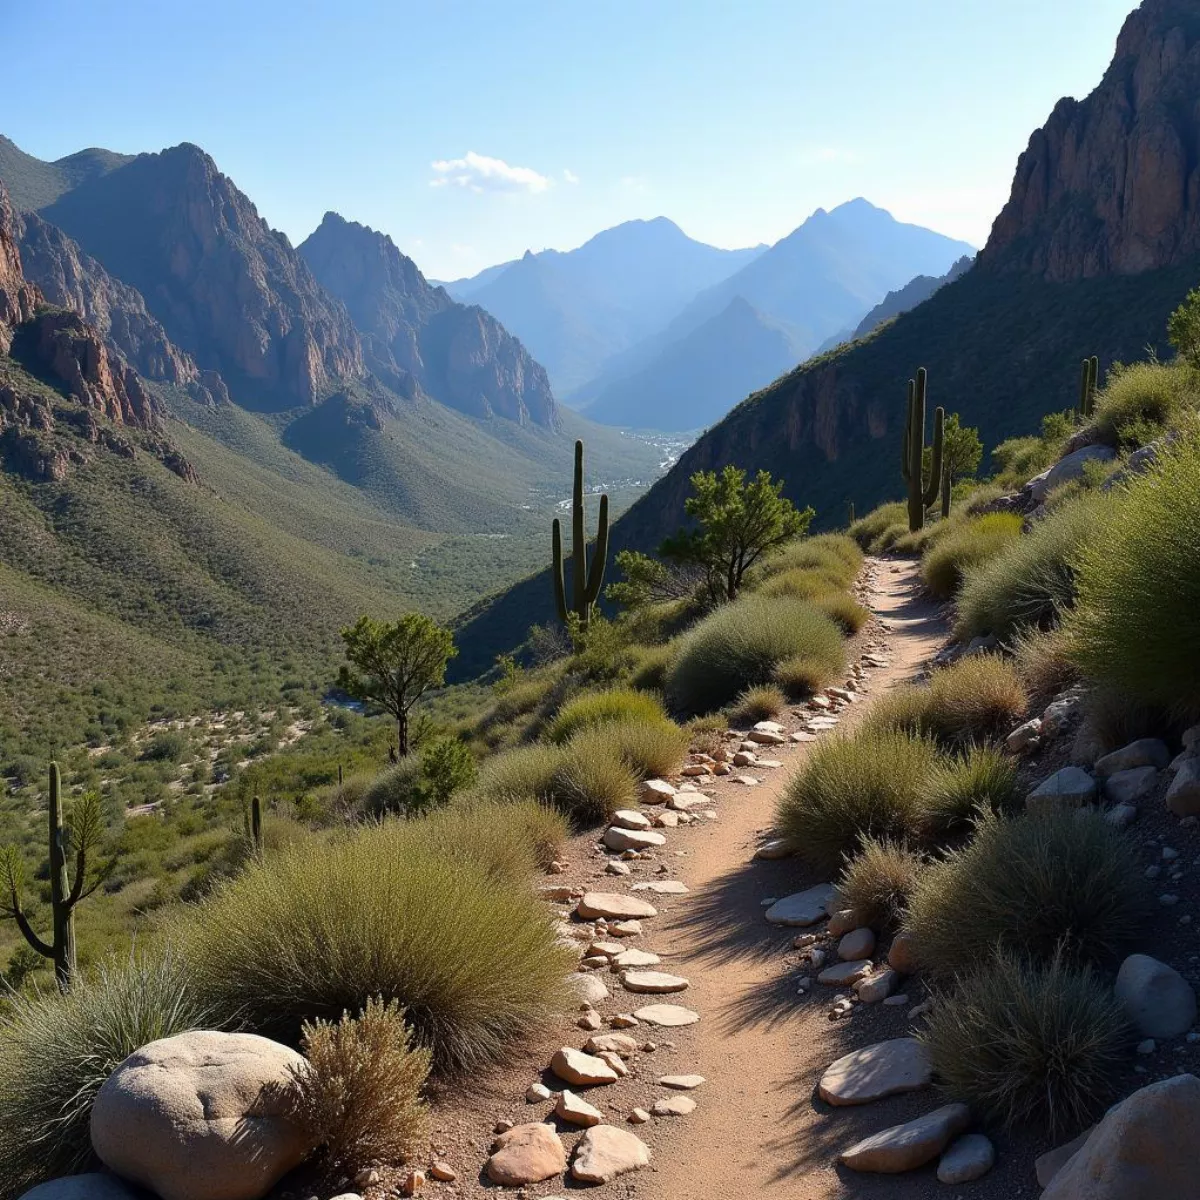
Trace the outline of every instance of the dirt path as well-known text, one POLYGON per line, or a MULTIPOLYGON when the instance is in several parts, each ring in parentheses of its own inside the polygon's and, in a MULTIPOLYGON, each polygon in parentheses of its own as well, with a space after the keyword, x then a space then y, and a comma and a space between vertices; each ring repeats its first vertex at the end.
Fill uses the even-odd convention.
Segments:
MULTIPOLYGON (((845 1176, 832 1165, 838 1149, 873 1130, 909 1116, 902 1104, 877 1111, 865 1127, 861 1114, 832 1113, 812 1097, 818 1075, 844 1049, 851 1022, 832 1024, 826 1014, 832 992, 819 986, 808 998, 796 995, 797 956, 790 952, 794 932, 771 927, 762 919, 762 902, 819 882, 793 860, 750 863, 758 832, 772 823, 777 799, 807 748, 799 746, 782 769, 767 774, 761 786, 724 798, 720 820, 692 842, 684 877, 692 893, 674 907, 658 937, 673 966, 691 981, 685 1002, 703 1015, 690 1048, 695 1070, 707 1077, 695 1113, 673 1124, 672 1136, 656 1150, 655 1169, 639 1178, 638 1195, 653 1200, 710 1200, 714 1196, 763 1196, 784 1200, 879 1195, 884 1184, 889 1197, 928 1195, 932 1180, 924 1176, 912 1191, 894 1176, 885 1179, 845 1176)), ((947 634, 936 607, 919 595, 916 563, 880 561, 871 603, 886 629, 888 667, 872 672, 869 697, 843 713, 842 728, 860 719, 873 697, 913 678, 947 634)), ((870 1014, 899 1027, 878 1036, 897 1036, 907 1023, 905 1008, 870 1014)))

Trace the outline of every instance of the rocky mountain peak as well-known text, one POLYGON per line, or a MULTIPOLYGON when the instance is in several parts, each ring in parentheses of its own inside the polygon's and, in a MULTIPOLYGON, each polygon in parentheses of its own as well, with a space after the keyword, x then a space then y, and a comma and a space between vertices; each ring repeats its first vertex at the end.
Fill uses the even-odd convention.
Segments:
POLYGON ((1117 41, 1114 58, 1098 87, 1085 100, 1062 99, 1019 159, 1010 199, 997 219, 980 261, 986 268, 1028 272, 1056 282, 1114 274, 1132 274, 1177 264, 1200 251, 1200 102, 1200 8, 1196 0, 1147 0, 1128 17, 1117 41))
POLYGON ((457 304, 444 289, 429 284, 414 262, 399 250, 389 236, 328 212, 318 228, 298 249, 322 287, 343 302, 362 338, 366 365, 392 387, 408 396, 417 387, 430 397, 467 414, 549 426, 558 425, 557 409, 545 371, 498 321, 480 308, 457 304))

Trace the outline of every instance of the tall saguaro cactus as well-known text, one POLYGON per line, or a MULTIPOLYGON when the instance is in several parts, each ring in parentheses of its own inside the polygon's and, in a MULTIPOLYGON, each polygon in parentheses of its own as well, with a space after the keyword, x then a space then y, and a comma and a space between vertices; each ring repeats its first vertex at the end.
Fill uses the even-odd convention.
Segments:
POLYGON ((1076 408, 1076 414, 1082 420, 1089 420, 1094 414, 1095 397, 1098 384, 1098 356, 1083 359, 1081 365, 1080 388, 1079 399, 1076 408))
POLYGON ((48 803, 51 936, 49 941, 43 940, 34 930, 22 906, 23 862, 18 846, 9 845, 0 850, 0 878, 5 894, 0 897, 0 914, 14 920, 28 944, 39 954, 53 961, 56 979, 61 990, 68 990, 76 969, 74 914, 76 907, 96 890, 111 871, 113 863, 98 871, 90 871, 89 858, 104 834, 98 793, 84 794, 75 804, 70 825, 64 825, 61 796, 61 782, 58 764, 51 762, 49 772, 49 796, 48 803), (69 861, 73 856, 73 874, 69 861))
POLYGON ((584 478, 584 449, 582 440, 575 443, 572 513, 572 600, 568 607, 564 567, 561 525, 557 517, 552 524, 552 569, 558 614, 561 621, 566 625, 572 612, 576 617, 581 629, 586 630, 602 586, 608 549, 608 496, 601 494, 595 547, 590 567, 587 562, 583 482, 584 478))
POLYGON ((942 461, 945 415, 942 407, 935 408, 934 430, 928 486, 923 483, 923 457, 925 430, 927 371, 922 366, 908 383, 907 412, 902 455, 902 471, 908 492, 909 531, 915 533, 923 527, 925 510, 935 502, 943 483, 942 461))

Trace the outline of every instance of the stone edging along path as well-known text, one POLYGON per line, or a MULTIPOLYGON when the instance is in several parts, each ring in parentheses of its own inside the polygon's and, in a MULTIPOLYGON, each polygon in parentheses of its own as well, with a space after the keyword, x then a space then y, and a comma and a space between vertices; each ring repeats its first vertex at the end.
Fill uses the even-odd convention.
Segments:
MULTIPOLYGON (((877 1184, 888 1183, 888 1196, 928 1196, 931 1179, 923 1175, 915 1191, 902 1177, 850 1176, 836 1161, 852 1148, 862 1162, 874 1162, 880 1151, 862 1139, 913 1117, 923 1118, 911 1137, 952 1136, 963 1128, 963 1115, 926 1097, 917 1108, 900 1104, 864 1122, 859 1111, 832 1107, 814 1091, 829 1066, 851 1049, 843 1032, 853 1003, 836 987, 804 981, 796 951, 807 936, 794 926, 823 920, 828 880, 811 879, 770 833, 777 799, 810 743, 861 718, 874 694, 914 678, 947 633, 935 606, 920 597, 915 563, 869 560, 858 587, 877 617, 856 640, 858 658, 846 686, 748 732, 746 744, 728 743, 737 763, 722 778, 691 764, 679 785, 648 784, 641 810, 618 814, 600 841, 610 855, 602 877, 612 881, 581 894, 579 886, 543 884, 547 899, 562 906, 563 932, 581 952, 579 1042, 562 1047, 527 1093, 529 1120, 499 1135, 480 1177, 548 1200, 564 1189, 621 1179, 620 1192, 656 1200, 706 1200, 715 1195, 767 1195, 785 1200, 878 1194, 877 1184), (632 1074, 642 1085, 658 1080, 645 1105, 622 1106, 620 1083, 632 1074), (570 1155, 537 1105, 550 1105, 560 1130, 585 1129, 570 1155), (656 1075, 651 1054, 669 1049, 671 1074, 656 1075), (809 913, 803 901, 777 902, 809 887, 809 913)), ((901 996, 887 1006, 898 1044, 910 1015, 901 996)), ((829 1075, 820 1094, 839 1102, 829 1075)))

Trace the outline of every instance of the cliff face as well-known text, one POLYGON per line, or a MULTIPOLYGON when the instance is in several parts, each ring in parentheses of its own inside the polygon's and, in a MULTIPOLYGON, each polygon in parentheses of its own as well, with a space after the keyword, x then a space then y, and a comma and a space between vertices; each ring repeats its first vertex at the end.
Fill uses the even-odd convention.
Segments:
POLYGON ((345 304, 363 340, 366 365, 403 395, 411 392, 413 381, 430 397, 467 414, 556 427, 557 411, 546 372, 496 319, 478 308, 456 303, 442 288, 429 285, 413 261, 402 254, 388 236, 328 212, 320 226, 298 249, 321 285, 345 304))
POLYGON ((112 274, 138 290, 172 341, 192 355, 200 367, 221 372, 240 401, 252 407, 287 407, 314 402, 338 383, 364 374, 361 342, 344 307, 325 292, 285 236, 270 229, 252 204, 198 147, 186 144, 155 154, 142 155, 110 173, 80 185, 43 211, 43 217, 61 228, 112 274))
POLYGON ((1083 101, 1061 100, 1042 129, 1035 132, 1019 161, 1010 199, 997 219, 980 263, 999 270, 1032 272, 1056 283, 1111 274, 1129 274, 1172 266, 1200 251, 1200 6, 1193 0, 1147 0, 1129 16, 1119 36, 1113 60, 1100 85, 1083 101))
POLYGON ((25 279, 15 231, 15 217, 6 187, 0 181, 0 353, 6 352, 10 344, 13 328, 32 317, 40 298, 36 290, 25 279))

